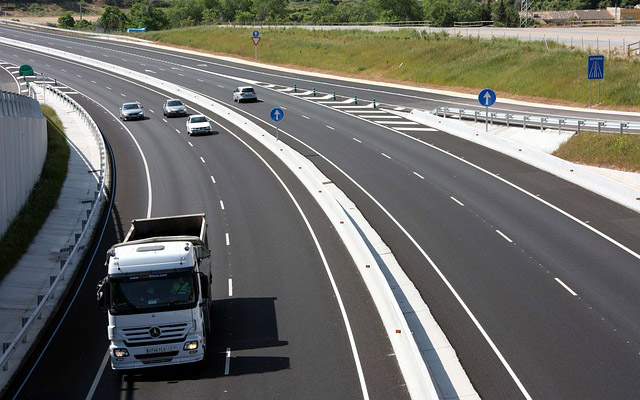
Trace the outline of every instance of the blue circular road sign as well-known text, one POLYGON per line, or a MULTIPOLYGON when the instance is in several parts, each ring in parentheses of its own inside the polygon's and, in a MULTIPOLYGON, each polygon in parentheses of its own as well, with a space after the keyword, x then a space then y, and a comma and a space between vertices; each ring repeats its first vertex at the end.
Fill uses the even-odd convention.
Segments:
POLYGON ((495 102, 497 98, 497 97, 494 91, 490 89, 486 88, 479 93, 478 98, 479 103, 483 106, 488 107, 492 106, 495 102))
POLYGON ((259 31, 257 30, 255 30, 252 32, 252 36, 255 37, 259 37, 259 31))
POLYGON ((273 121, 278 122, 284 119, 284 111, 282 108, 276 107, 271 110, 270 115, 273 121))

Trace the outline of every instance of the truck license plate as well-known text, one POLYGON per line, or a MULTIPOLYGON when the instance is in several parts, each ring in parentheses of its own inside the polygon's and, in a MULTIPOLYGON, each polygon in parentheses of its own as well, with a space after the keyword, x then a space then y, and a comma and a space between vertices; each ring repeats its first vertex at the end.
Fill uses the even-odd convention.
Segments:
POLYGON ((160 353, 166 352, 169 351, 174 351, 176 350, 176 346, 162 346, 164 347, 147 348, 146 351, 147 354, 160 353))

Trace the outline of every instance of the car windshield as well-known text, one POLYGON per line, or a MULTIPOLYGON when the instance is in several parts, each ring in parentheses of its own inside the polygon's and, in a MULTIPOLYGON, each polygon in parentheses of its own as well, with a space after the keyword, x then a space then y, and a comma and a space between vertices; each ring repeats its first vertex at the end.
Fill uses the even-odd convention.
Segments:
POLYGON ((207 121, 206 117, 194 117, 192 118, 191 119, 191 123, 198 123, 207 122, 207 121))
POLYGON ((168 106, 181 106, 183 105, 181 101, 179 100, 171 100, 173 101, 168 101, 168 106))
POLYGON ((243 87, 242 92, 253 92, 254 90, 254 89, 249 87, 248 88, 244 88, 243 87))
POLYGON ((110 278, 110 310, 112 314, 131 314, 191 308, 195 306, 197 295, 197 288, 195 275, 192 270, 174 272, 138 275, 114 278, 110 278))
POLYGON ((140 107, 136 104, 124 104, 123 107, 123 109, 128 110, 138 109, 140 107))

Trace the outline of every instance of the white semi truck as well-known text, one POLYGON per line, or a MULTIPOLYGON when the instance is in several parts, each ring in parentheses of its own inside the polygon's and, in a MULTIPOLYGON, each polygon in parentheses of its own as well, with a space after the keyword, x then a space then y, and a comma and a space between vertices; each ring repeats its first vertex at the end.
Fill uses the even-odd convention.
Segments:
POLYGON ((207 340, 210 336, 210 285, 212 280, 210 255, 207 244, 207 226, 204 214, 187 215, 134 220, 123 242, 113 246, 107 254, 108 275, 98 283, 98 306, 108 314, 108 332, 111 365, 114 370, 129 370, 149 367, 197 362, 204 360, 207 340))

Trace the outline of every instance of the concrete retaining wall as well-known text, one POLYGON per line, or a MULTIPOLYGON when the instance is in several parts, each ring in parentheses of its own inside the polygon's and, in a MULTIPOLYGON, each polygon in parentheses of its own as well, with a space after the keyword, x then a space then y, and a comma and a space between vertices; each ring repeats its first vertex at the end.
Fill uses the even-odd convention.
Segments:
POLYGON ((0 236, 2 236, 18 213, 27 199, 34 185, 40 176, 47 152, 47 133, 46 120, 41 111, 39 102, 31 98, 8 92, 0 91, 0 236))

